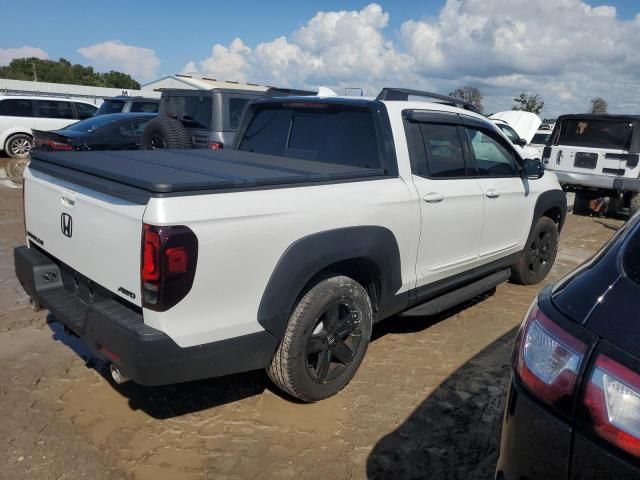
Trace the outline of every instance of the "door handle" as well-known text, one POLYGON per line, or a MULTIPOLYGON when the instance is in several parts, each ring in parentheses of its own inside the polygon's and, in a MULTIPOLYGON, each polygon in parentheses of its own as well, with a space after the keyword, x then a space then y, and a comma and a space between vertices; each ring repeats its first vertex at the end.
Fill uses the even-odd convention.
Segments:
POLYGON ((444 200, 444 195, 440 193, 436 192, 430 192, 423 197, 423 200, 429 203, 438 203, 444 200))
POLYGON ((492 189, 487 190, 485 194, 488 198, 498 198, 500 195, 500 193, 496 190, 492 188, 492 189))

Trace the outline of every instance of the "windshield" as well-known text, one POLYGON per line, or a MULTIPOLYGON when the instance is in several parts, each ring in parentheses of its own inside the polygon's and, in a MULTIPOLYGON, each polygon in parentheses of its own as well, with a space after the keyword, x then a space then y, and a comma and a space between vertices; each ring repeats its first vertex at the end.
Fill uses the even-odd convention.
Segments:
POLYGON ((588 119, 566 119, 562 122, 561 126, 558 144, 597 148, 606 148, 628 150, 631 142, 632 126, 631 121, 588 119))
POLYGON ((120 113, 125 105, 125 102, 120 100, 114 100, 106 99, 98 109, 95 115, 101 115, 115 113, 120 113))
POLYGON ((69 130, 77 132, 90 133, 102 128, 110 124, 119 120, 121 116, 102 115, 102 116, 91 117, 91 118, 75 123, 65 128, 65 130, 69 130))
POLYGON ((515 144, 519 141, 519 137, 515 130, 508 125, 500 123, 499 122, 498 126, 511 142, 515 144))
POLYGON ((212 98, 198 95, 187 95, 185 96, 169 96, 163 99, 163 113, 167 115, 178 119, 188 128, 210 129, 212 122, 212 98))
POLYGON ((551 135, 551 131, 550 131, 546 133, 536 133, 532 139, 530 143, 532 144, 541 145, 546 145, 551 135))

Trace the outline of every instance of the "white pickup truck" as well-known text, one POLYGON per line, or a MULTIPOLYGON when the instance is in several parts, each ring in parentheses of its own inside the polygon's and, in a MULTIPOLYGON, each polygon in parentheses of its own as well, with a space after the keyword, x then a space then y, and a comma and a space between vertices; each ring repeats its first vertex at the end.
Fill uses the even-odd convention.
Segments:
POLYGON ((509 279, 528 285, 543 280, 555 260, 559 233, 565 217, 566 201, 554 174, 545 174, 539 161, 523 161, 496 126, 458 100, 410 90, 384 89, 377 98, 293 97, 260 100, 251 104, 244 116, 233 150, 35 153, 25 173, 25 214, 27 245, 14 250, 16 274, 35 305, 46 308, 72 332, 83 338, 94 352, 110 362, 115 381, 130 379, 144 385, 167 384, 263 368, 280 388, 301 400, 314 401, 333 395, 349 382, 364 357, 374 323, 395 314, 413 316, 434 314, 484 292, 509 279))

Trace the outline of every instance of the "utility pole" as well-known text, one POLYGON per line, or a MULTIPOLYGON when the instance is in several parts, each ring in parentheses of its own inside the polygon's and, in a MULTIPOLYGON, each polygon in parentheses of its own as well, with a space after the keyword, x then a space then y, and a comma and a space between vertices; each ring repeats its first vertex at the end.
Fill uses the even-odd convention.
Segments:
POLYGON ((33 74, 34 78, 34 82, 38 82, 37 75, 36 67, 34 62, 32 62, 33 74))

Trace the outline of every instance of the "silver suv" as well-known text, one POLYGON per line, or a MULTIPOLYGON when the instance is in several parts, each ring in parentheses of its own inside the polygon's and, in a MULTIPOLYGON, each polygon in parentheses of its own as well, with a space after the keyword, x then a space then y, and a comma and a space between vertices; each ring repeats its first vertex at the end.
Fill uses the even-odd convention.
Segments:
POLYGON ((213 88, 209 90, 177 89, 169 89, 162 91, 158 116, 148 124, 142 138, 141 149, 217 149, 230 147, 233 143, 235 135, 246 107, 253 100, 267 96, 308 95, 315 95, 316 92, 268 87, 246 84, 239 88, 213 88))
POLYGON ((559 116, 548 146, 544 148, 543 159, 546 168, 556 174, 565 191, 576 192, 576 199, 574 210, 582 209, 589 200, 600 197, 610 197, 609 211, 615 211, 621 206, 628 206, 631 216, 640 209, 640 115, 578 114, 559 116))

